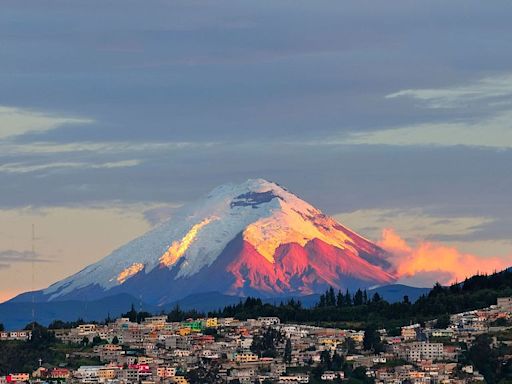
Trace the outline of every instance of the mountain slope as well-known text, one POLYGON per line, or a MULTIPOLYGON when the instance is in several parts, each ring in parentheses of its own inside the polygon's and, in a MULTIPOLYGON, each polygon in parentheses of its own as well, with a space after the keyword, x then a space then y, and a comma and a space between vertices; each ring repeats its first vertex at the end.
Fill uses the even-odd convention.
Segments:
POLYGON ((163 305, 196 293, 216 291, 230 295, 257 295, 265 297, 315 294, 330 286, 342 289, 374 286, 394 282, 386 252, 371 242, 350 230, 277 184, 259 178, 239 184, 228 184, 217 188, 204 198, 177 210, 170 220, 116 250, 98 262, 38 293, 37 300, 45 301, 79 299, 90 300, 120 293, 126 293, 142 298, 146 303, 163 305))

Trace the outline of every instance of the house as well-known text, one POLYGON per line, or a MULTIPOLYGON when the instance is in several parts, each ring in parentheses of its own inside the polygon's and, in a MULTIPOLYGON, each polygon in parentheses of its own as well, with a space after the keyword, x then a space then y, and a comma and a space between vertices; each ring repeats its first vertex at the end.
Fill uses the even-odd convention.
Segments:
POLYGON ((294 375, 280 376, 278 382, 279 384, 294 383, 309 383, 309 375, 305 374, 298 374, 294 375))
POLYGON ((266 327, 280 324, 280 319, 277 317, 258 317, 257 321, 258 320, 262 326, 266 326, 266 327))
POLYGON ((206 324, 205 324, 207 328, 217 328, 218 326, 218 320, 215 316, 215 318, 207 318, 206 320, 206 324))
POLYGON ((157 370, 157 376, 161 378, 167 378, 174 377, 176 374, 176 368, 172 367, 158 367, 157 370))
POLYGON ((411 340, 417 340, 419 331, 420 331, 420 325, 418 324, 412 324, 414 325, 405 326, 401 328, 401 334, 402 338, 406 341, 411 340))
POLYGON ((258 356, 252 352, 248 351, 246 352, 236 353, 234 358, 235 362, 242 363, 254 362, 258 361, 258 356))
POLYGON ((501 298, 498 298, 497 301, 497 307, 501 310, 505 312, 512 312, 512 297, 505 297, 501 298))
POLYGON ((29 373, 11 373, 6 376, 6 382, 9 383, 13 383, 24 382, 29 381, 30 376, 29 373))
POLYGON ((58 367, 49 370, 49 374, 47 377, 51 379, 68 379, 70 376, 71 378, 71 373, 68 369, 64 368, 56 368, 58 367))
POLYGON ((343 379, 344 377, 344 372, 332 371, 325 371, 320 377, 322 381, 333 381, 339 378, 343 379))
POLYGON ((401 345, 401 357, 408 361, 414 362, 424 360, 439 360, 444 358, 444 347, 442 343, 416 342, 401 345))

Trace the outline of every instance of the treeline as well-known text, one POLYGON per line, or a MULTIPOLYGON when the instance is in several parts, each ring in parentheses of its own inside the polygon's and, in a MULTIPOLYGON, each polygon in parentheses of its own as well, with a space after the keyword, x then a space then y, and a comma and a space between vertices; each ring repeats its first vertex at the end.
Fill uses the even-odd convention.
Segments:
MULTIPOLYGON (((159 314, 163 316, 167 315, 167 322, 176 322, 183 321, 187 319, 193 319, 198 318, 205 317, 205 314, 194 309, 188 310, 182 310, 180 306, 176 304, 167 314, 163 311, 159 314)), ((155 316, 149 312, 145 311, 136 311, 133 304, 132 305, 130 311, 123 313, 120 317, 128 318, 132 322, 142 323, 147 317, 155 316)), ((106 318, 105 323, 112 321, 106 318)))
POLYGON ((512 296, 512 271, 506 270, 492 275, 477 275, 467 279, 463 282, 444 287, 437 283, 427 295, 423 295, 413 304, 406 295, 401 302, 390 303, 384 300, 377 292, 370 297, 366 291, 358 290, 353 294, 347 291, 343 292, 330 288, 320 296, 319 302, 312 308, 303 308, 301 301, 293 300, 275 305, 263 302, 258 298, 249 298, 235 305, 230 305, 218 311, 210 312, 209 316, 228 317, 234 317, 240 319, 254 318, 260 316, 276 316, 285 322, 300 322, 321 324, 332 323, 340 326, 347 323, 356 328, 364 328, 365 325, 370 324, 391 329, 412 322, 421 322, 435 318, 444 317, 448 314, 461 312, 486 307, 496 303, 497 297, 512 296))
MULTIPOLYGON (((319 301, 316 306, 319 307, 331 307, 335 306, 339 308, 344 307, 356 306, 369 304, 371 302, 378 302, 382 300, 381 294, 375 292, 370 299, 367 292, 368 291, 359 289, 352 295, 350 293, 347 289, 344 295, 339 289, 336 294, 334 289, 331 286, 325 293, 320 296, 319 301)), ((409 299, 406 294, 404 297, 404 302, 409 303, 409 299)))

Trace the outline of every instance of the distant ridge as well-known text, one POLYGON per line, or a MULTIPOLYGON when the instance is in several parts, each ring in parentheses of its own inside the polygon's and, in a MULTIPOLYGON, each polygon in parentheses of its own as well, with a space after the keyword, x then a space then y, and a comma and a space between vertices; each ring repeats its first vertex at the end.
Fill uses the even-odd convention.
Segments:
POLYGON ((66 301, 42 302, 37 302, 33 305, 30 300, 24 301, 10 301, 0 304, 0 323, 3 323, 6 329, 10 330, 23 328, 32 321, 32 308, 34 305, 35 311, 35 321, 46 326, 54 320, 71 321, 75 321, 80 318, 86 321, 104 321, 109 315, 112 317, 117 317, 129 310, 132 304, 139 310, 142 306, 143 310, 154 313, 158 313, 161 309, 155 306, 144 303, 132 296, 127 294, 118 294, 108 297, 91 301, 70 300, 66 301))

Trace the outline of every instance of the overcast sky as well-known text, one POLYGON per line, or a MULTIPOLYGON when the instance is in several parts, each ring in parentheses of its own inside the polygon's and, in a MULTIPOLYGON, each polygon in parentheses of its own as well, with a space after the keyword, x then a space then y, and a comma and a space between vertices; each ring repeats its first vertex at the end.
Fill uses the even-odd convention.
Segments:
POLYGON ((409 242, 431 241, 485 258, 498 257, 512 264, 512 3, 508 1, 274 1, 95 1, 3 0, 0 12, 0 300, 32 287, 39 288, 76 271, 149 228, 179 205, 200 197, 219 184, 259 177, 276 181, 368 237, 379 240, 382 229, 391 227, 409 242), (36 223, 36 254, 31 254, 31 223, 36 223), (32 260, 36 265, 35 282, 30 279, 32 260))

